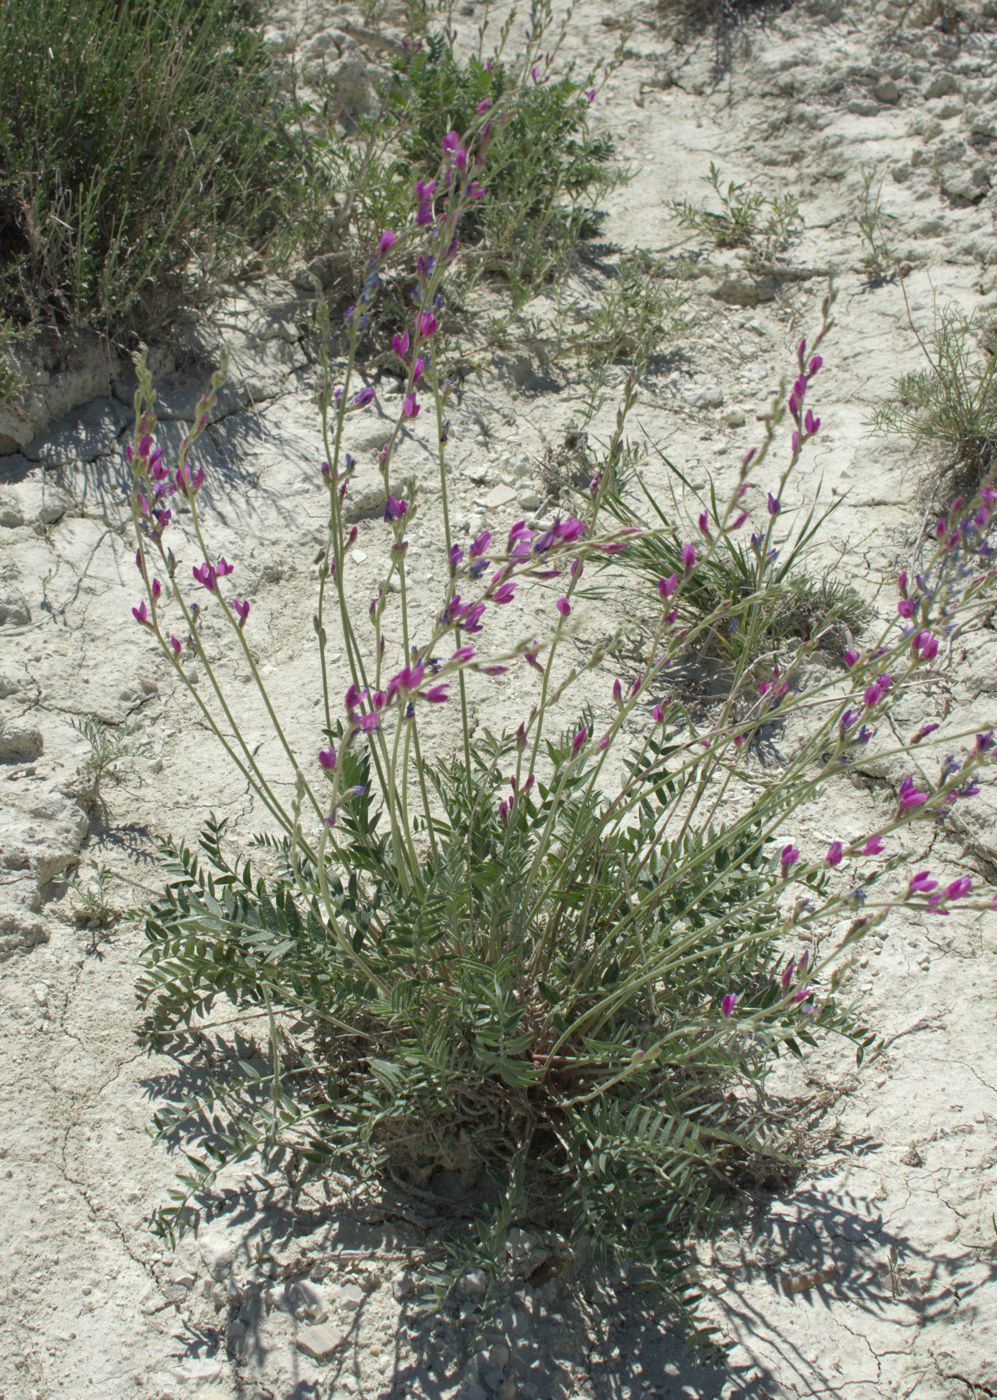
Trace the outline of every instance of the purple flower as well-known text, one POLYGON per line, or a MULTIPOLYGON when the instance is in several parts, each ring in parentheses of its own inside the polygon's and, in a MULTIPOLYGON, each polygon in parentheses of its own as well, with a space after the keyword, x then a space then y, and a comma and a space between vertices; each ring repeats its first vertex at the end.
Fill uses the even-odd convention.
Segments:
POLYGON ((399 357, 404 358, 407 354, 410 344, 410 337, 407 329, 400 333, 395 333, 392 337, 392 347, 394 351, 399 357))
POLYGON ((497 604, 507 604, 511 602, 518 584, 514 581, 506 581, 497 588, 492 595, 492 600, 497 604))
POLYGON ((781 503, 770 491, 767 495, 767 509, 770 516, 778 514, 781 510, 781 503))
POLYGON ((336 749, 331 746, 327 749, 320 750, 318 754, 318 762, 323 769, 328 772, 334 772, 336 767, 337 758, 336 749))
POLYGON ((908 809, 916 808, 929 800, 929 794, 916 789, 915 782, 912 776, 908 775, 901 783, 898 792, 898 796, 901 807, 908 809))
POLYGON ((420 313, 418 324, 418 331, 419 337, 424 339, 429 338, 434 334, 437 328, 437 321, 435 315, 430 311, 424 311, 420 313))
POLYGON ((443 683, 428 688, 421 692, 422 698, 432 704, 444 703, 448 698, 448 692, 449 688, 448 684, 443 683))
POLYGON ((788 991, 793 979, 796 968, 796 964, 794 960, 790 960, 786 967, 782 972, 780 980, 784 993, 788 991))
POLYGON ((901 598, 897 604, 897 612, 899 616, 905 619, 911 618, 915 613, 918 605, 914 599, 906 598, 901 598))
POLYGON ((134 618, 142 625, 151 626, 146 600, 142 599, 137 607, 132 607, 132 613, 134 618))
POLYGON ((839 865, 843 856, 843 843, 839 840, 835 840, 829 846, 825 858, 825 863, 830 866, 835 867, 839 865))
POLYGON ((815 435, 819 431, 821 420, 813 414, 812 410, 807 409, 804 419, 804 428, 807 434, 811 436, 815 435))
POLYGON ((652 708, 651 712, 652 718, 656 723, 663 723, 665 718, 665 709, 663 703, 656 703, 652 708))
POLYGON ((387 695, 390 698, 400 691, 408 693, 419 689, 425 677, 425 666, 421 660, 411 667, 405 667, 389 680, 387 695))
POLYGON ((193 577, 207 589, 210 591, 215 591, 217 580, 217 573, 215 568, 205 561, 201 566, 192 568, 193 577))
POLYGON ((490 543, 492 537, 490 531, 484 529, 475 539, 472 543, 469 549, 469 554, 471 558, 478 559, 484 555, 490 543))
POLYGON ((799 861, 800 853, 798 849, 791 842, 783 848, 780 856, 780 860, 783 877, 787 875, 790 868, 799 861))
POLYGON ((938 640, 929 630, 923 629, 914 635, 912 643, 913 650, 920 656, 922 660, 928 661, 934 659, 938 651, 938 640))
POLYGON ((419 415, 420 408, 415 391, 410 391, 405 397, 403 407, 403 414, 406 419, 413 419, 419 415))
POLYGON ((908 894, 927 894, 934 890, 938 887, 938 882, 932 878, 929 871, 925 870, 917 873, 911 878, 908 888, 908 894))
POLYGON ((945 891, 945 895, 948 900, 957 900, 964 897, 970 893, 972 889, 972 879, 968 876, 963 876, 950 884, 945 891))
POLYGON ((698 527, 700 531, 706 539, 710 539, 709 520, 707 511, 702 511, 698 518, 698 527))
POLYGON ((354 405, 359 408, 369 405, 375 399, 375 389, 371 386, 365 386, 354 396, 354 405))
POLYGON ((248 600, 240 602, 237 598, 231 598, 231 606, 238 616, 240 630, 243 628, 250 612, 250 604, 248 600))
POLYGON ((394 245, 397 241, 397 235, 390 229, 385 229, 380 236, 378 246, 378 252, 382 256, 388 252, 394 245))
POLYGON ((564 618, 569 617, 571 610, 570 603, 566 597, 562 596, 556 600, 555 606, 559 614, 564 618))
POLYGON ((739 998, 737 993, 728 993, 722 998, 721 1005, 721 1012, 723 1016, 728 1018, 733 1016, 739 998))
POLYGON ((406 500, 389 495, 386 502, 383 514, 384 522, 396 522, 405 516, 408 510, 408 504, 406 500))
POLYGON ((571 749, 572 756, 576 756, 586 742, 588 732, 586 727, 582 725, 572 738, 571 749))
POLYGON ((881 853, 884 849, 884 842, 882 837, 878 835, 874 835, 867 840, 860 853, 864 855, 875 855, 881 853))
POLYGON ((666 599, 673 596, 678 586, 678 575, 674 573, 667 578, 659 578, 657 585, 659 593, 662 598, 666 599))
POLYGON ((685 544, 682 550, 682 561, 685 575, 688 577, 695 566, 697 559, 697 555, 695 547, 691 544, 685 544))
POLYGON ((415 361, 412 370, 412 378, 413 386, 417 386, 425 371, 426 361, 424 357, 418 356, 415 361))
POLYGON ((823 359, 818 353, 811 358, 808 368, 808 372, 811 377, 819 371, 823 364, 823 359))
POLYGON ((485 611, 485 603, 479 602, 466 614, 461 623, 462 630, 472 634, 479 633, 482 629, 480 621, 485 611))
POLYGON ((847 668, 852 669, 860 658, 861 654, 858 650, 846 650, 844 653, 844 662, 847 668))
POLYGON ((174 635, 171 635, 169 639, 169 643, 174 654, 175 658, 179 659, 182 652, 182 645, 178 638, 174 635))

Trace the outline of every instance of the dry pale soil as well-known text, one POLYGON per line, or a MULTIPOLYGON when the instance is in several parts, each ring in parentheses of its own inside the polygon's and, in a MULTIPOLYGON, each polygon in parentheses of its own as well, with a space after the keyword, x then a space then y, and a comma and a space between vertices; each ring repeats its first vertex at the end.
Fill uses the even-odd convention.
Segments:
MULTIPOLYGON (((823 1049, 802 1070, 815 1131, 796 1185, 751 1199, 700 1252, 701 1281, 725 1354, 692 1356, 674 1320, 626 1273, 514 1286, 491 1316, 478 1316, 476 1280, 466 1281, 458 1309, 427 1319, 412 1303, 435 1208, 404 1195, 354 1196, 348 1182, 313 1183, 293 1202, 280 1179, 233 1179, 223 1214, 172 1252, 150 1234, 146 1220, 173 1183, 175 1163, 148 1133, 152 1110, 183 1068, 138 1051, 134 991, 142 933, 125 922, 98 936, 79 924, 80 891, 106 866, 112 903, 139 907, 158 890, 157 839, 193 835, 209 810, 248 834, 262 822, 130 614, 136 583, 126 527, 124 455, 131 389, 127 365, 93 356, 42 375, 19 409, 0 413, 0 928, 2 1015, 0 1393, 7 1400, 271 1400, 413 1397, 765 1397, 948 1400, 997 1395, 997 1068, 993 1051, 995 916, 897 917, 869 941, 853 976, 888 1050, 863 1070, 823 1049), (70 721, 99 718, 122 756, 95 792, 88 744, 70 721)), ((683 330, 668 335, 643 384, 634 426, 681 464, 694 485, 728 487, 801 333, 811 332, 831 272, 840 292, 819 389, 823 429, 789 507, 843 493, 816 557, 888 613, 896 569, 914 550, 936 461, 901 440, 873 437, 866 422, 900 373, 921 363, 902 295, 921 329, 944 304, 981 316, 996 314, 997 11, 991 3, 867 5, 808 0, 679 37, 674 11, 582 3, 572 12, 561 61, 607 59, 629 20, 623 63, 601 90, 594 114, 633 173, 608 199, 600 237, 606 261, 638 246, 666 259, 685 252, 683 330), (775 268, 759 274, 740 252, 719 252, 678 224, 670 200, 704 200, 710 160, 729 178, 798 197, 805 228, 775 268), (905 280, 865 279, 854 213, 865 167, 874 167, 905 280)), ((218 549, 236 561, 268 679, 294 737, 316 748, 319 731, 309 599, 324 513, 314 367, 308 352, 309 292, 266 280, 241 287, 158 360, 164 441, 177 442, 222 342, 232 350, 233 376, 202 450, 218 549)), ((521 347, 484 359, 455 404, 452 459, 460 531, 548 512, 543 463, 581 412, 578 357, 525 335, 521 347)), ((295 57, 304 81, 332 79, 351 111, 370 104, 385 49, 364 40, 362 16, 317 1, 286 4, 270 25, 274 48, 295 57)), ((943 679, 903 723, 941 712, 962 725, 993 721, 997 645, 985 629, 955 643, 943 679)), ((890 804, 881 771, 842 779, 793 831, 802 844, 870 828, 890 804)), ((986 797, 930 840, 932 866, 984 882, 995 875, 994 799, 986 797)), ((429 494, 411 532, 410 573, 427 598, 443 578, 438 499, 429 494)), ((358 607, 377 578, 378 521, 362 517, 356 572, 358 607)), ((353 445, 375 506, 377 421, 360 420, 353 445)), ((475 723, 509 720, 521 702, 510 687, 481 699, 475 723)), ((592 303, 602 275, 588 265, 559 294, 592 303)), ((273 749, 236 667, 250 732, 273 749)), ((589 427, 594 444, 612 420, 611 400, 589 427)), ((665 468, 647 452, 646 480, 662 488, 665 468)), ((518 1240, 532 1271, 543 1242, 518 1240)))

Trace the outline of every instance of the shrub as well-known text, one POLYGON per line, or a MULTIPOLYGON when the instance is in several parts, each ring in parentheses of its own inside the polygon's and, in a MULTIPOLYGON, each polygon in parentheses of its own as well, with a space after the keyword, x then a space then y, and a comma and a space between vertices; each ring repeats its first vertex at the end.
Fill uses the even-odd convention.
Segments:
MULTIPOLYGON (((671 668, 722 624, 730 603, 680 626, 686 597, 741 519, 748 478, 785 445, 776 404, 764 443, 744 460, 740 484, 696 543, 684 543, 678 569, 632 597, 653 616, 649 648, 634 679, 594 686, 606 646, 570 662, 586 570, 611 558, 625 570, 650 527, 618 526, 605 509, 624 453, 631 384, 582 513, 461 542, 450 532, 448 387, 437 374, 446 289, 459 222, 474 209, 476 154, 447 132, 429 213, 379 238, 367 295, 373 298, 385 258, 410 268, 416 297, 392 340, 405 388, 382 444, 384 572, 361 630, 344 585, 358 531, 343 519, 355 465, 347 443, 374 390, 355 386, 354 364, 361 314, 351 313, 345 375, 320 390, 329 525, 313 621, 324 724, 307 759, 290 742, 256 664, 253 605, 227 581, 238 567, 219 554, 202 511, 198 444, 221 374, 171 465, 156 445, 151 379, 140 359, 132 462, 136 562, 144 593, 132 613, 273 818, 267 874, 225 847, 223 825, 209 823, 196 850, 173 846, 166 890, 148 916, 146 968, 140 988, 149 1044, 209 1028, 214 1008, 236 1009, 253 1042, 160 1119, 162 1131, 180 1133, 191 1168, 159 1225, 168 1234, 195 1220, 221 1166, 252 1153, 394 1173, 421 1183, 442 1166, 483 1180, 480 1252, 495 1266, 507 1226, 536 1219, 642 1263, 667 1288, 678 1291, 686 1233, 710 1221, 746 1164, 787 1160, 785 1139, 764 1082, 775 1057, 829 1031, 871 1041, 837 987, 851 945, 900 901, 942 913, 973 895, 968 877, 944 887, 925 871, 896 888, 896 829, 971 796, 993 750, 993 733, 980 735, 932 781, 908 776, 877 831, 843 832, 827 851, 799 851, 786 823, 871 742, 893 704, 938 658, 938 628, 969 624, 993 581, 988 499, 942 523, 938 548, 913 585, 903 576, 898 620, 838 672, 806 672, 807 643, 789 671, 770 673, 747 702, 740 684, 701 723, 665 691, 671 668), (408 526, 420 505, 420 481, 401 475, 409 461, 407 430, 425 406, 434 430, 448 579, 432 611, 421 611, 407 581, 408 526), (282 752, 288 787, 264 771, 216 666, 227 640, 253 678, 282 752), (518 677, 537 679, 515 731, 471 736, 470 707, 518 677), (777 772, 754 764, 751 740, 798 713, 807 730, 777 772), (524 622, 518 639, 502 621, 544 585, 543 624, 524 622), (432 719, 453 711, 453 740, 434 750, 432 719), (333 626, 349 672, 334 680, 328 643, 333 626)), ((799 345, 787 454, 772 489, 781 498, 818 423, 810 406, 826 322, 810 351, 799 345)), ((765 590, 777 513, 765 517, 754 583, 765 590)))
POLYGON ((116 336, 141 326, 146 334, 166 324, 184 302, 233 270, 250 249, 278 252, 294 243, 301 221, 313 206, 302 147, 286 130, 292 116, 278 100, 260 29, 230 0, 7 0, 0 40, 0 309, 20 323, 83 323, 116 336))
MULTIPOLYGON (((708 618, 719 620, 700 636, 702 652, 723 657, 765 657, 791 639, 811 642, 820 649, 841 651, 870 619, 872 611, 853 586, 827 574, 817 578, 802 566, 827 520, 844 500, 840 496, 821 511, 815 502, 793 529, 783 532, 780 519, 771 532, 758 528, 746 540, 730 530, 718 532, 717 545, 685 587, 678 614, 684 623, 695 625, 708 618)), ((692 530, 709 539, 723 513, 713 488, 708 502, 700 497, 698 523, 683 532, 675 522, 682 518, 682 510, 673 493, 671 513, 640 483, 641 494, 660 528, 636 540, 631 547, 633 567, 651 581, 682 569, 683 538, 692 530)), ((619 489, 606 502, 616 519, 633 527, 639 518, 619 489)), ((768 492, 765 510, 770 518, 782 515, 782 502, 768 492)), ((666 463, 686 488, 692 489, 681 471, 666 463)))
POLYGON ((891 400, 873 415, 872 423, 878 431, 903 434, 919 446, 939 448, 947 454, 949 472, 955 472, 962 489, 975 490, 991 470, 997 457, 997 355, 992 348, 974 347, 975 331, 974 321, 952 306, 941 311, 932 332, 924 336, 914 331, 929 367, 900 377, 894 383, 891 400))
POLYGON ((487 268, 508 277, 517 301, 524 300, 573 247, 596 230, 594 203, 620 181, 620 172, 611 166, 612 141, 592 133, 587 115, 596 90, 552 71, 553 54, 539 55, 535 41, 527 44, 524 62, 508 63, 501 57, 459 59, 445 35, 430 36, 424 47, 396 60, 394 79, 387 96, 389 114, 401 123, 400 142, 405 160, 419 170, 433 163, 446 131, 482 129, 482 150, 487 149, 487 197, 462 223, 462 236, 480 247, 487 268))

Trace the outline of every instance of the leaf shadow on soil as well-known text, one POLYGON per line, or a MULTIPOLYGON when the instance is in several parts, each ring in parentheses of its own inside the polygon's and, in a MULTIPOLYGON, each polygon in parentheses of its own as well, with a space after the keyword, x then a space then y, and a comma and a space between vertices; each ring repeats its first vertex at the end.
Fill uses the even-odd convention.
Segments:
MULTIPOLYGON (((266 1367, 274 1354, 273 1307, 282 1312, 280 1351, 292 1368, 302 1360, 295 1339, 314 1319, 273 1301, 276 1287, 290 1297, 296 1280, 312 1277, 332 1285, 375 1267, 380 1277, 355 1308, 333 1308, 333 1324, 343 1339, 321 1367, 321 1381, 299 1376, 280 1392, 282 1400, 321 1400, 347 1376, 371 1377, 359 1393, 367 1400, 410 1394, 442 1400, 466 1381, 472 1356, 497 1337, 506 1340, 520 1373, 544 1400, 575 1400, 578 1374, 590 1375, 595 1400, 636 1400, 648 1392, 704 1400, 762 1400, 773 1392, 771 1378, 751 1354, 750 1338, 762 1339, 764 1354, 779 1356, 778 1370, 812 1386, 816 1365, 790 1319, 779 1324, 781 1310, 848 1313, 872 1317, 904 1334, 946 1314, 957 1300, 962 1319, 975 1308, 974 1298, 996 1275, 995 1265, 969 1251, 922 1250, 886 1222, 876 1200, 805 1178, 777 1194, 759 1192, 735 1209, 713 1240, 714 1263, 702 1272, 711 1294, 703 1315, 719 1322, 718 1338, 746 1340, 731 1356, 694 1354, 682 1339, 687 1328, 633 1272, 587 1264, 566 1267, 553 1292, 520 1279, 502 1292, 491 1316, 466 1316, 451 1304, 434 1313, 415 1299, 399 1308, 381 1292, 404 1274, 417 1282, 440 1257, 444 1232, 467 1233, 475 1202, 455 1191, 443 1196, 383 1180, 376 1186, 320 1171, 289 1183, 276 1164, 263 1173, 250 1165, 240 1186, 217 1190, 205 1219, 235 1247, 239 1284, 217 1329, 187 1331, 186 1356, 214 1354, 223 1347, 236 1362, 247 1396, 258 1394, 253 1382, 273 1381, 266 1367), (375 1339, 384 1355, 391 1348, 390 1379, 372 1366, 370 1348, 375 1339)), ((229 1055, 245 1064, 254 1047, 237 1033, 228 1049, 216 1036, 196 1035, 196 1048, 181 1055, 178 1041, 165 1048, 174 1062, 143 1081, 150 1100, 175 1104, 203 1092, 229 1055)), ((847 1160, 876 1156, 882 1144, 869 1136, 845 1144, 847 1160)), ((213 1133, 210 1115, 171 1136, 174 1144, 213 1133)))

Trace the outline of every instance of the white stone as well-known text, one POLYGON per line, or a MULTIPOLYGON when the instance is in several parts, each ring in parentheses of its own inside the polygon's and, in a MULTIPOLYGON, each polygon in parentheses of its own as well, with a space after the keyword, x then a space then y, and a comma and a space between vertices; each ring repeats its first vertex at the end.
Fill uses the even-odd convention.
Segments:
POLYGON ((317 1360, 326 1359, 342 1345, 344 1335, 329 1323, 322 1323, 304 1329, 295 1340, 298 1349, 317 1360))
POLYGON ((503 508, 516 500, 516 491, 511 487, 504 485, 499 485, 494 488, 479 502, 489 510, 503 508))

